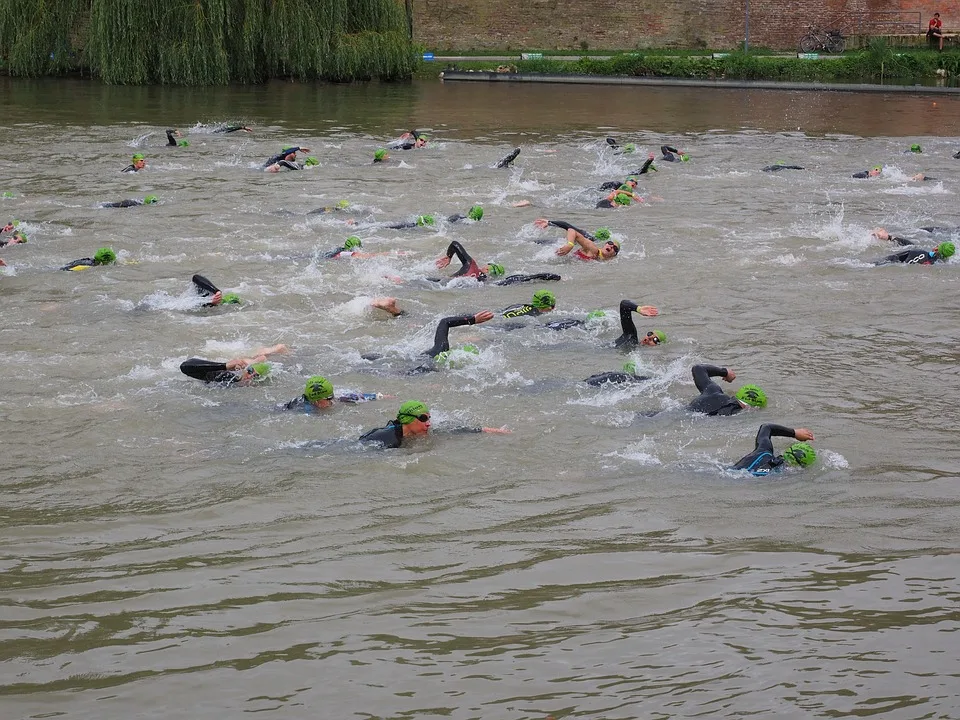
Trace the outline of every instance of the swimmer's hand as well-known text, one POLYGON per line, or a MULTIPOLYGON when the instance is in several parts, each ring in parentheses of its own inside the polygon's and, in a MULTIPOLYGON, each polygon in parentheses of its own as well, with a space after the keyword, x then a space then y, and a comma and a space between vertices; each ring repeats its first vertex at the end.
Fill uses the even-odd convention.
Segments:
POLYGON ((644 316, 651 317, 656 316, 660 313, 657 308, 653 306, 642 306, 637 309, 638 313, 644 316))
POLYGON ((535 226, 540 229, 546 229, 549 224, 549 220, 545 218, 539 218, 534 221, 535 226))
POLYGON ((814 440, 814 436, 812 432, 808 429, 804 428, 796 428, 794 432, 795 434, 795 438, 800 441, 810 441, 814 440))
POLYGON ((503 427, 499 428, 486 427, 482 427, 480 431, 485 433, 500 434, 511 434, 512 430, 503 427))
POLYGON ((444 256, 437 260, 435 264, 438 269, 442 269, 447 267, 451 263, 451 258, 444 256))
POLYGON ((727 374, 722 378, 724 381, 729 383, 736 379, 736 375, 734 371, 729 368, 727 374))
POLYGON ((571 242, 567 242, 556 250, 556 255, 560 256, 564 256, 568 254, 572 249, 573 251, 574 246, 571 242))
POLYGON ((475 324, 479 324, 491 320, 494 316, 492 312, 488 310, 484 311, 480 311, 474 315, 475 324))

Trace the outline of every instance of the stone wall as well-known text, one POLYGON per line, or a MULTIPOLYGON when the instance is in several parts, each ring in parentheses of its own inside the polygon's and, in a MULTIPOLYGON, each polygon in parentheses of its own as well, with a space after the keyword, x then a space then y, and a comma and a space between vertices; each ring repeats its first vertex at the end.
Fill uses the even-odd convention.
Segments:
POLYGON ((916 29, 918 10, 924 31, 933 12, 940 11, 945 30, 960 31, 960 0, 936 3, 925 0, 794 0, 790 3, 765 0, 635 0, 627 3, 610 0, 413 0, 415 40, 432 52, 478 50, 482 49, 512 51, 531 49, 572 51, 661 47, 731 49, 744 41, 746 1, 750 12, 749 33, 751 46, 793 50, 809 24, 842 24, 849 35, 859 30, 868 34, 908 33, 916 29))

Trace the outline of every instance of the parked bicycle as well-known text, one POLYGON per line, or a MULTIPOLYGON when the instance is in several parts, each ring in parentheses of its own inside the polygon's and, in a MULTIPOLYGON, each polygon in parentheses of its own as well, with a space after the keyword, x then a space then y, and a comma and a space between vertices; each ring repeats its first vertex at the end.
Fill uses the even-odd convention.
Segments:
POLYGON ((823 31, 813 26, 809 26, 809 33, 802 37, 799 43, 800 52, 807 53, 815 52, 821 50, 831 53, 841 54, 845 48, 845 39, 840 30, 823 31))

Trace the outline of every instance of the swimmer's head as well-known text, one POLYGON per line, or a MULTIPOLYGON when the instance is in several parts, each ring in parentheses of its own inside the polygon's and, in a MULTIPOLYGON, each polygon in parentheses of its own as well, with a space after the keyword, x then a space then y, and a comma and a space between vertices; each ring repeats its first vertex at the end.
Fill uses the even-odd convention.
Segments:
POLYGON ((258 362, 247 366, 245 369, 245 373, 244 378, 257 382, 265 380, 270 374, 271 370, 271 365, 266 362, 258 362))
POLYGON ((682 162, 686 162, 689 161, 690 157, 689 155, 685 153, 680 153, 680 158, 682 162))
POLYGON ((634 143, 629 143, 622 147, 621 153, 626 154, 630 154, 634 153, 636 149, 634 143))
POLYGON ((95 265, 108 265, 116 262, 116 254, 110 247, 104 247, 97 250, 94 256, 95 265))
POLYGON ((135 163, 139 161, 143 161, 145 160, 145 156, 141 153, 137 153, 132 156, 132 162, 135 163))
POLYGON ((955 245, 951 242, 942 242, 935 249, 935 253, 939 258, 944 260, 948 259, 955 254, 955 245))
POLYGON ((881 165, 875 165, 868 171, 868 175, 872 178, 881 174, 883 169, 881 165))
POLYGON ((651 330, 646 333, 644 337, 640 341, 640 345, 651 346, 661 345, 667 341, 667 336, 662 330, 651 330))
POLYGON ((222 296, 221 304, 241 304, 241 300, 240 296, 236 293, 224 293, 222 296))
POLYGON ((427 405, 420 401, 411 400, 405 402, 400 406, 396 420, 400 425, 408 425, 415 422, 429 423, 430 417, 430 411, 427 405))
POLYGON ((348 208, 350 204, 349 201, 345 200, 341 200, 336 203, 336 208, 340 210, 344 210, 348 208))
POLYGON ((813 464, 816 460, 817 455, 815 450, 812 446, 805 442, 798 442, 791 445, 784 454, 784 460, 790 465, 805 467, 813 464))
POLYGON ((735 396, 743 404, 756 408, 764 408, 767 404, 767 398, 764 392, 760 387, 751 384, 745 385, 738 389, 735 396))
POLYGON ((495 263, 491 263, 487 265, 486 274, 491 277, 499 277, 505 275, 505 267, 501 264, 495 263))
POLYGON ((532 297, 531 304, 534 308, 541 310, 551 310, 555 308, 556 304, 556 299, 554 293, 548 290, 542 289, 535 292, 532 297))
POLYGON ((627 361, 623 366, 623 371, 628 374, 635 375, 637 374, 637 367, 635 361, 627 361))
POLYGON ((624 193, 617 193, 615 196, 614 201, 616 204, 624 206, 630 205, 632 198, 628 195, 624 193))
POLYGON ((611 235, 610 228, 602 227, 595 230, 594 236, 596 239, 604 242, 610 240, 611 235))
MULTIPOLYGON (((453 369, 464 367, 467 363, 465 358, 458 358, 452 357, 454 350, 439 353, 434 359, 437 364, 443 366, 453 369)), ((456 349, 479 357, 480 352, 476 345, 466 344, 456 349)))
POLYGON ((630 185, 634 189, 638 183, 638 178, 635 176, 631 175, 626 178, 626 183, 630 185))
POLYGON ((334 391, 332 383, 324 377, 319 375, 310 377, 306 382, 303 396, 309 402, 313 403, 325 400, 329 400, 333 397, 334 391))
POLYGON ((185 139, 178 141, 178 146, 183 147, 189 147, 190 145, 189 141, 185 139))
POLYGON ((10 199, 15 197, 14 193, 10 191, 5 191, 2 193, 2 197, 6 199, 10 199))
POLYGON ((343 248, 346 250, 352 250, 356 248, 362 248, 362 242, 359 237, 355 236, 349 236, 344 242, 343 248))
POLYGON ((132 163, 134 167, 138 170, 144 168, 146 163, 144 155, 141 153, 137 153, 132 156, 132 163))
POLYGON ((387 153, 386 149, 380 148, 375 151, 374 156, 374 162, 376 163, 385 161, 389 157, 387 153))
POLYGON ((585 320, 590 321, 595 320, 606 317, 605 311, 597 309, 599 310, 594 310, 588 313, 585 320))
POLYGON ((158 202, 157 196, 153 195, 149 195, 144 198, 144 204, 147 205, 154 204, 158 202))
POLYGON ((468 214, 468 218, 475 221, 479 221, 483 219, 484 212, 482 207, 478 205, 474 205, 469 209, 468 214))
POLYGON ((417 226, 431 226, 435 224, 435 219, 433 215, 426 214, 417 216, 416 221, 417 226))
POLYGON ((922 153, 922 149, 921 145, 917 144, 912 144, 910 148, 910 152, 918 154, 922 153))
POLYGON ((618 255, 620 251, 620 244, 617 240, 609 239, 600 247, 600 259, 604 260, 608 260, 612 259, 618 255))
POLYGON ((304 164, 306 166, 317 166, 320 164, 318 158, 310 156, 305 159, 304 164))

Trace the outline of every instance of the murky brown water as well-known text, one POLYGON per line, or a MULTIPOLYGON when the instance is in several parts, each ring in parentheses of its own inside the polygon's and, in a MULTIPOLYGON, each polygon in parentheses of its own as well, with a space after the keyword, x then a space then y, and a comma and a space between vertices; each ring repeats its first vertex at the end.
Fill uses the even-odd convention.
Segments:
MULTIPOLYGON (((492 718, 960 717, 956 675, 957 583, 957 262, 929 267, 873 267, 869 262, 891 251, 868 234, 878 224, 906 234, 923 225, 960 225, 957 203, 960 100, 919 97, 621 88, 440 85, 311 87, 285 84, 227 89, 112 88, 75 82, 1 80, 0 152, 0 220, 22 219, 31 243, 0 250, 10 268, 0 277, 1 453, 0 718, 233 718, 250 711, 277 718, 492 718), (482 348, 479 364, 411 378, 361 359, 361 352, 385 352, 394 371, 416 365, 440 316, 524 302, 538 286, 437 288, 422 280, 452 238, 511 272, 557 271, 558 317, 605 308, 609 322, 587 330, 502 332, 494 322, 453 332, 482 348), (398 451, 362 452, 352 440, 391 417, 398 399, 345 407, 323 417, 273 411, 319 371, 338 386, 426 400, 439 427, 465 423, 509 426, 513 435, 442 435, 398 451), (627 358, 611 348, 620 298, 655 304, 669 343, 630 355, 655 381, 637 388, 596 390, 578 381, 595 371, 618 369, 627 358), (817 434, 818 465, 770 479, 743 479, 722 470, 749 450, 761 421, 808 427, 817 434), (315 258, 354 231, 332 217, 304 213, 344 198, 378 221, 486 207, 482 223, 403 231, 361 226, 365 250, 407 253, 339 263, 315 258), (728 365, 771 396, 768 408, 730 418, 691 417, 679 408, 695 394, 688 369, 697 361, 728 365), (616 211, 595 210, 596 186, 638 165, 605 149, 608 134, 652 152, 672 141, 693 157, 645 178, 645 206, 616 211), (185 357, 227 358, 275 341, 292 346, 267 386, 225 389, 204 386, 177 371, 185 357), (531 222, 540 216, 611 228, 623 243, 622 257, 604 266, 556 258, 531 222), (385 168, 369 164, 372 150, 411 125, 430 130, 432 145, 385 168), (256 166, 286 143, 309 145, 322 164, 301 174, 266 175, 256 166), (194 271, 245 297, 244 307, 198 311, 188 289, 194 271), (121 265, 72 274, 55 269, 106 244, 120 252, 121 265), (369 312, 366 297, 394 294, 409 314, 393 321, 369 312), (255 125, 253 136, 213 135, 208 124, 237 119, 255 125), (157 206, 109 210, 96 203, 152 193, 157 206), (167 125, 189 130, 190 148, 161 148, 167 125), (134 176, 118 174, 136 147, 148 155, 148 170, 134 176), (885 177, 867 181, 849 175, 878 162, 889 165, 885 177), (776 159, 807 166, 804 172, 759 173, 776 159), (516 144, 524 148, 514 170, 491 169, 516 144), (920 170, 940 180, 918 184, 907 179, 920 170), (902 154, 915 141, 924 155, 902 154)), ((912 233, 927 248, 944 238, 912 233)))

